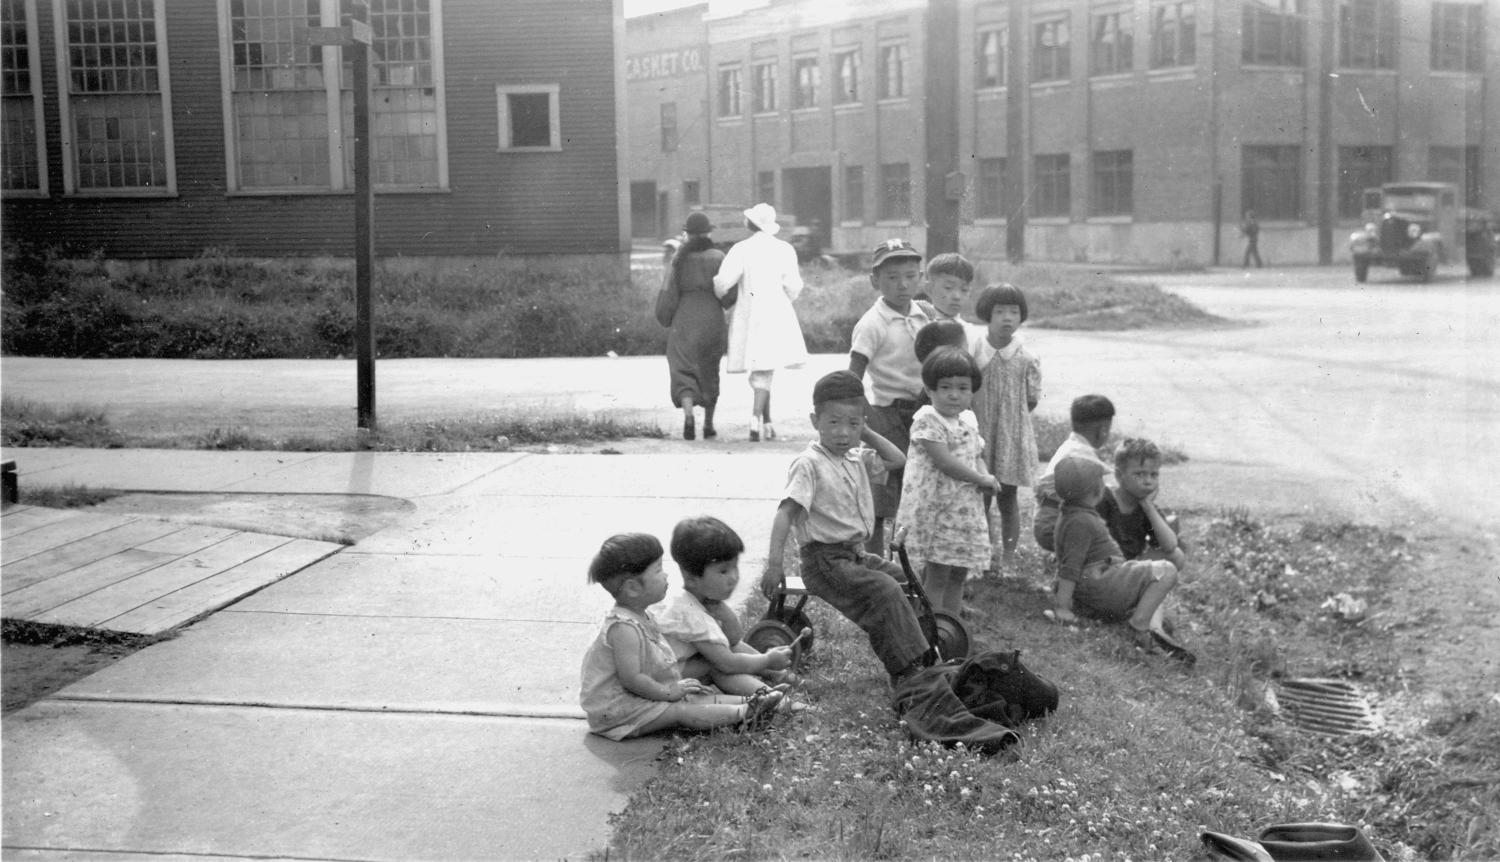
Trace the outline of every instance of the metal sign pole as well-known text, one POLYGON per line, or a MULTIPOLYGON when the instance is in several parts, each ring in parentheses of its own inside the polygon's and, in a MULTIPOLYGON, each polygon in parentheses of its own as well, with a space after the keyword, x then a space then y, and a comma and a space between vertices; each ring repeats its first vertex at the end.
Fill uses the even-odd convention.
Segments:
POLYGON ((371 161, 370 78, 368 4, 355 2, 355 14, 351 21, 352 40, 347 48, 353 71, 354 174, 355 180, 355 268, 356 314, 355 331, 357 370, 357 427, 362 438, 367 438, 377 432, 372 279, 374 260, 373 228, 374 220, 371 161))

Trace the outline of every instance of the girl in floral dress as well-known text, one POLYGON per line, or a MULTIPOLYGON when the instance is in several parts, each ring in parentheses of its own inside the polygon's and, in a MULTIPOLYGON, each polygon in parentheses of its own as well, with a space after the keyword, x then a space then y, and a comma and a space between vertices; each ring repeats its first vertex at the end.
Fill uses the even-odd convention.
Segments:
POLYGON ((897 524, 909 552, 923 561, 922 583, 936 610, 959 616, 961 609, 963 586, 968 570, 986 567, 991 556, 982 493, 997 493, 999 485, 982 463, 983 442, 975 414, 969 409, 982 377, 971 355, 958 348, 944 347, 933 351, 922 364, 922 380, 931 404, 921 407, 914 416, 897 524))
POLYGON ((1020 289, 1006 282, 988 286, 976 302, 976 314, 988 330, 974 338, 969 350, 983 373, 983 384, 974 400, 974 409, 985 444, 984 465, 1001 485, 996 497, 1001 523, 1001 546, 1007 566, 1012 563, 1017 545, 1020 521, 1016 490, 1033 485, 1038 462, 1037 444, 1031 415, 1041 396, 1041 374, 1039 361, 1025 349, 1016 331, 1028 316, 1026 298, 1020 289))

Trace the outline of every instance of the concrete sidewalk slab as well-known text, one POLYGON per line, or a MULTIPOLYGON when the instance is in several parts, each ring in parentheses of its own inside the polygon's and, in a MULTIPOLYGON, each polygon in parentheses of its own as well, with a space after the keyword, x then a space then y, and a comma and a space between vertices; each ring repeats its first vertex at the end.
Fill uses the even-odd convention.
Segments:
POLYGON ((264 705, 358 710, 570 717, 582 718, 578 702, 579 660, 597 633, 598 623, 398 617, 352 617, 306 614, 276 614, 224 611, 195 625, 180 637, 127 657, 55 694, 56 699, 75 699, 264 705))
POLYGON ((474 482, 504 471, 517 462, 543 456, 520 453, 328 452, 298 463, 259 473, 227 485, 224 490, 239 492, 371 494, 410 498, 453 493, 474 482))
POLYGON ((717 454, 675 454, 670 457, 637 454, 603 455, 535 456, 474 481, 455 492, 460 496, 503 494, 517 496, 574 496, 585 490, 590 496, 615 498, 720 499, 760 499, 772 502, 768 521, 784 487, 786 471, 793 455, 778 452, 770 454, 738 454, 732 458, 717 454))
POLYGON ((45 701, 6 718, 4 725, 4 830, 7 859, 20 852, 52 851, 74 859, 75 850, 107 854, 181 854, 273 858, 364 860, 458 859, 580 859, 607 846, 610 831, 602 810, 618 810, 634 788, 649 775, 660 740, 616 743, 586 735, 581 722, 463 716, 393 715, 357 712, 45 701))

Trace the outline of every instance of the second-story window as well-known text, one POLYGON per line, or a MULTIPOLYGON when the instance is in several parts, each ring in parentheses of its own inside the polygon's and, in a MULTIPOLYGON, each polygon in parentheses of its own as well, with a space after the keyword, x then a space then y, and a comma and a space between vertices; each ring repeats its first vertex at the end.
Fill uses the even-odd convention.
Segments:
POLYGON ((34 10, 25 0, 3 0, 0 9, 0 79, 3 91, 3 136, 0 141, 0 187, 9 192, 42 193, 46 191, 45 158, 41 135, 42 124, 39 60, 36 50, 34 10))
POLYGON ((1305 0, 1249 0, 1242 8, 1242 62, 1247 65, 1292 66, 1300 67, 1304 64, 1305 0))
POLYGON ((1344 68, 1395 69, 1397 36, 1399 21, 1396 0, 1344 0, 1339 7, 1339 63, 1344 68))
POLYGON ((1125 73, 1131 71, 1133 64, 1133 18, 1128 10, 1117 9, 1095 14, 1092 21, 1090 74, 1105 75, 1125 73))
POLYGON ((753 112, 758 113, 776 112, 778 106, 776 66, 775 62, 757 63, 752 69, 753 79, 753 112))
POLYGON ((1483 72, 1483 6, 1475 2, 1434 2, 1432 9, 1431 68, 1436 71, 1452 71, 1483 72))
POLYGON ((861 70, 860 53, 857 48, 836 53, 833 59, 836 78, 833 96, 835 104, 857 103, 860 99, 860 74, 861 70))
POLYGON ((721 67, 719 71, 718 88, 717 113, 718 117, 730 117, 739 116, 743 113, 742 100, 742 72, 739 65, 721 67))
POLYGON ((677 107, 675 102, 661 103, 660 110, 661 142, 661 148, 663 152, 675 152, 678 147, 677 107))
POLYGON ((1005 62, 1006 32, 1004 28, 992 28, 979 31, 977 38, 975 64, 976 75, 975 82, 977 88, 997 88, 1005 85, 1005 62))
POLYGON ((1064 16, 1038 22, 1034 27, 1032 78, 1036 82, 1068 79, 1071 73, 1070 64, 1071 41, 1068 18, 1064 16))
POLYGON ((1170 2, 1154 2, 1151 12, 1151 68, 1195 65, 1196 59, 1195 0, 1170 0, 1170 2))
POLYGON ((905 42, 882 45, 879 50, 879 87, 877 97, 883 99, 902 98, 907 95, 906 71, 908 54, 908 47, 905 42))
POLYGON ((801 57, 795 59, 793 64, 794 76, 793 108, 812 108, 817 106, 820 83, 820 66, 816 57, 801 57))

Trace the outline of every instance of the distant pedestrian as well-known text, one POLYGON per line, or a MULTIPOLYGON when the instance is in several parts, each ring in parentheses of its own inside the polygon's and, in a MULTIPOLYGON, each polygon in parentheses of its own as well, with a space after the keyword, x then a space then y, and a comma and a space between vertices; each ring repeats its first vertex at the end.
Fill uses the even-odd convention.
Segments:
POLYGON ((692 440, 696 437, 694 408, 702 406, 703 414, 703 438, 715 438, 714 415, 720 389, 720 363, 726 348, 726 326, 724 312, 714 292, 714 279, 726 255, 714 246, 710 234, 714 226, 703 212, 693 212, 684 223, 685 240, 667 264, 657 310, 658 321, 670 328, 666 353, 669 369, 671 402, 683 410, 683 439, 692 440))
POLYGON ((1263 263, 1258 248, 1258 241, 1260 226, 1255 213, 1253 209, 1245 211, 1241 227, 1241 232, 1246 242, 1242 267, 1249 268, 1252 257, 1257 268, 1263 268, 1263 263))
POLYGON ((805 342, 792 304, 804 287, 794 247, 774 236, 780 229, 774 207, 763 202, 743 211, 750 236, 731 247, 714 279, 715 293, 725 302, 733 301, 728 333, 728 371, 732 373, 748 372, 754 399, 749 436, 750 441, 770 440, 776 437, 768 412, 773 375, 776 369, 801 366, 807 359, 805 342))
POLYGON ((647 533, 616 534, 604 542, 589 566, 588 580, 605 588, 616 600, 584 658, 579 699, 588 719, 590 731, 617 741, 678 727, 701 731, 734 725, 742 729, 758 729, 770 721, 785 695, 771 688, 763 695, 747 697, 722 695, 698 680, 681 678, 675 653, 646 609, 666 596, 668 580, 662 568, 663 550, 659 540, 647 533))

